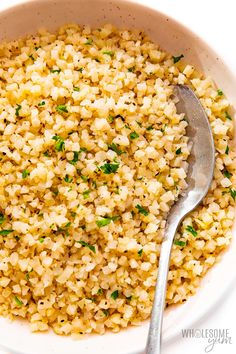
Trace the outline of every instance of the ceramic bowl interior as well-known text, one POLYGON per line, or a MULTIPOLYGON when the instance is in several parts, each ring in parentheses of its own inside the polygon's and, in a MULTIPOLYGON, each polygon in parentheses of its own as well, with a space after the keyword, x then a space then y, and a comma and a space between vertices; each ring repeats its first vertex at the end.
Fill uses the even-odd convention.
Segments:
MULTIPOLYGON (((8 8, 0 12, 0 41, 7 39, 16 39, 27 34, 35 33, 38 28, 44 27, 50 30, 54 30, 61 25, 68 23, 88 24, 94 27, 107 23, 111 23, 121 28, 138 28, 147 32, 153 41, 160 44, 161 48, 175 55, 184 54, 186 62, 194 65, 207 76, 211 76, 220 88, 225 92, 232 104, 236 107, 236 98, 235 94, 236 80, 235 76, 221 59, 205 42, 192 32, 164 14, 147 7, 138 4, 134 1, 118 0, 109 1, 105 0, 18 0, 19 4, 8 8)), ((31 333, 28 326, 24 322, 16 321, 12 323, 0 317, 0 346, 10 349, 11 353, 38 354, 63 354, 67 353, 74 354, 80 353, 85 354, 135 354, 142 353, 145 346, 148 327, 148 322, 139 327, 134 327, 124 330, 117 334, 108 333, 103 336, 93 335, 77 342, 69 337, 61 337, 51 333, 31 333)), ((191 326, 209 314, 211 310, 217 307, 221 299, 229 289, 236 277, 232 271, 236 264, 235 258, 236 244, 234 239, 232 244, 222 257, 222 261, 213 267, 203 280, 197 294, 188 300, 184 305, 172 307, 165 312, 163 334, 165 344, 176 339, 183 329, 191 326), (222 279, 224 279, 224 284, 222 287, 222 279)))

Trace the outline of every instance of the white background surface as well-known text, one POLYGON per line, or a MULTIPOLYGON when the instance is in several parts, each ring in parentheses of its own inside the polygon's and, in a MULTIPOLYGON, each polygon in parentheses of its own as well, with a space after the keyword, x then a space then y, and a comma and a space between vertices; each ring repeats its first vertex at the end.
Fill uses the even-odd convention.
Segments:
MULTIPOLYGON (((236 0, 200 0, 196 1, 186 0, 138 0, 138 2, 151 5, 157 9, 164 12, 178 20, 189 27, 213 47, 222 57, 227 59, 227 61, 231 67, 236 73, 236 22, 235 18, 236 8, 236 0)), ((232 338, 232 344, 217 344, 211 352, 214 354, 236 354, 236 325, 235 321, 236 311, 236 284, 231 290, 228 295, 211 313, 206 315, 205 319, 200 323, 196 324, 194 328, 215 329, 229 329, 229 333, 232 338)), ((205 353, 205 348, 207 344, 207 339, 185 339, 180 336, 176 342, 170 344, 163 349, 163 354, 200 354, 205 353)), ((19 0, 0 0, 0 9, 7 5, 19 2, 19 0)), ((224 279, 222 279, 222 286, 224 286, 224 279)), ((0 354, 11 354, 9 353, 4 353, 0 351, 0 354)), ((212 301, 209 297, 206 301, 212 301)))

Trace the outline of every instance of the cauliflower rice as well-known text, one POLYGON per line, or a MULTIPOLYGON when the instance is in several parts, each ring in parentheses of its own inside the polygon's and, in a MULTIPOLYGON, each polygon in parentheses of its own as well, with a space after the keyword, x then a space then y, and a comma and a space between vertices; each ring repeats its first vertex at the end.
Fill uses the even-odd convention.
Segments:
POLYGON ((196 291, 201 279, 217 260, 220 254, 229 244, 234 216, 235 184, 235 152, 233 146, 233 124, 228 110, 229 104, 222 91, 216 89, 212 80, 201 75, 190 65, 184 63, 181 55, 173 57, 162 51, 140 31, 118 30, 109 25, 93 30, 86 26, 69 25, 60 28, 56 34, 42 30, 37 35, 0 45, 0 284, 0 312, 2 316, 27 318, 33 331, 44 331, 51 327, 57 334, 104 333, 107 328, 115 332, 130 324, 137 325, 150 316, 156 279, 158 260, 168 212, 186 186, 187 161, 190 151, 186 130, 187 124, 184 115, 176 112, 172 85, 177 83, 191 85, 205 108, 213 131, 216 150, 216 166, 211 189, 201 205, 184 220, 176 237, 172 252, 166 301, 167 306, 183 302, 196 291))

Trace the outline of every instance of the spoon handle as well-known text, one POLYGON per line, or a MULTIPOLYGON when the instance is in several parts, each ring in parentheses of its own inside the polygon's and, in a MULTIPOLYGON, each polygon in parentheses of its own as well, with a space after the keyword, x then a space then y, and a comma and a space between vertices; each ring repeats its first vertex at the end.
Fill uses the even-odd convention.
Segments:
POLYGON ((159 262, 158 277, 156 285, 154 302, 153 305, 151 318, 146 349, 146 354, 161 354, 161 335, 163 315, 165 305, 165 301, 167 284, 170 257, 171 253, 172 246, 175 234, 179 224, 180 220, 173 220, 167 227, 165 233, 165 237, 163 241, 161 246, 161 250, 159 262))

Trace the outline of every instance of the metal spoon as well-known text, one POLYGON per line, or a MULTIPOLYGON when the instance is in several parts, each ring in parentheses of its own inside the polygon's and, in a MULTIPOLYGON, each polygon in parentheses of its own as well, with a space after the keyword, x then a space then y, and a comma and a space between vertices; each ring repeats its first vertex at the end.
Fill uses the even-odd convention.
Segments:
POLYGON ((189 87, 182 85, 177 85, 174 89, 174 93, 180 101, 176 104, 178 113, 184 113, 188 122, 187 134, 190 138, 193 144, 189 159, 189 167, 187 175, 187 179, 188 187, 183 196, 181 196, 172 208, 168 217, 165 233, 165 237, 162 243, 159 264, 158 275, 153 306, 146 350, 146 354, 161 354, 161 336, 162 324, 165 301, 169 263, 173 241, 179 225, 183 218, 199 204, 206 195, 212 182, 215 160, 215 153, 213 137, 208 118, 199 100, 194 93, 189 87))

